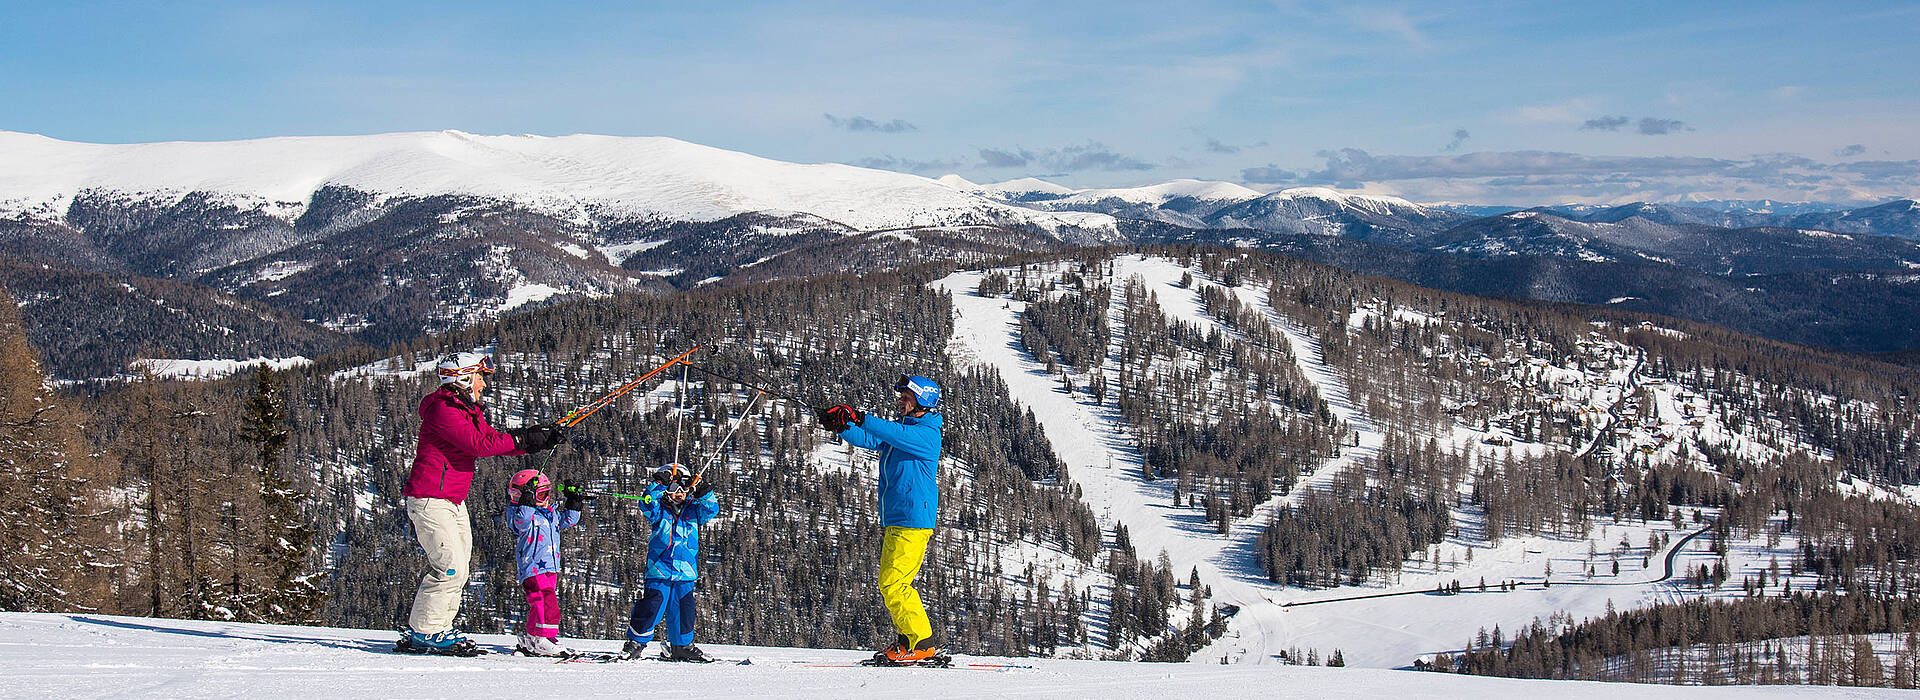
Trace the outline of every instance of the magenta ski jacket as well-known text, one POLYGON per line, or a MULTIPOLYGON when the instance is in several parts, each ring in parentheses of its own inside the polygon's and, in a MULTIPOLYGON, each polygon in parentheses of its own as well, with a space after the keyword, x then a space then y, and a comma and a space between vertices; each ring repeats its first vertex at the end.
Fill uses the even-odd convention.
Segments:
POLYGON ((476 459, 485 457, 523 454, 511 436, 493 429, 485 418, 482 405, 471 402, 451 389, 443 388, 425 396, 418 407, 421 423, 416 454, 404 492, 407 497, 444 499, 459 504, 468 498, 476 459))

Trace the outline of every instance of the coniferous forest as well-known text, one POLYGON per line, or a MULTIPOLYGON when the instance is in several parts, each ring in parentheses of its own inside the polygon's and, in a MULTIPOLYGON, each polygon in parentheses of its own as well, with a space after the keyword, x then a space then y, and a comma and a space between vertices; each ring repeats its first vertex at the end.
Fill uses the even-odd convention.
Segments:
MULTIPOLYGON (((511 629, 523 608, 503 515, 506 476, 528 466, 602 493, 637 494, 660 463, 711 464, 722 515, 703 530, 700 635, 715 642, 854 648, 885 642, 886 612, 873 585, 879 540, 871 457, 817 428, 811 408, 842 403, 885 412, 898 374, 934 376, 947 390, 940 529, 920 580, 938 631, 957 650, 1181 660, 1225 633, 1231 614, 1209 600, 1211 583, 1135 546, 1125 527, 1104 527, 1032 413, 1013 400, 1007 375, 949 357, 953 300, 926 284, 952 270, 941 263, 893 273, 825 276, 671 294, 626 294, 579 300, 378 349, 351 349, 287 371, 257 370, 227 379, 48 385, 12 302, 0 305, 0 454, 8 527, 2 607, 388 628, 404 618, 422 562, 400 499, 433 360, 449 351, 489 350, 499 363, 487 415, 500 428, 551 420, 696 345, 699 373, 670 372, 581 424, 554 453, 484 460, 474 483, 475 562, 460 625, 475 632, 511 629)), ((1137 251, 1096 250, 999 260, 971 293, 1023 306, 1010 337, 1066 392, 1111 409, 1140 458, 1138 479, 1168 485, 1170 501, 1220 534, 1258 527, 1252 561, 1268 582, 1301 589, 1391 584, 1409 561, 1439 561, 1435 547, 1533 537, 1582 537, 1608 524, 1695 519, 1713 548, 1744 538, 1794 538, 1793 586, 1732 576, 1752 593, 1739 601, 1649 608, 1580 623, 1567 616, 1422 662, 1440 671, 1647 681, 1912 682, 1902 645, 1920 572, 1920 508, 1883 495, 1920 482, 1920 433, 1911 372, 1668 319, 1438 292, 1273 255, 1184 248, 1137 251), (1116 254, 1162 254, 1185 266, 1204 321, 1170 312, 1152 288, 1117 272, 1116 254), (1603 420, 1573 398, 1602 377, 1623 377, 1603 420), (1302 371, 1302 352, 1324 360, 1350 393, 1326 397, 1302 371), (1863 642, 1889 660, 1878 676, 1862 661, 1813 676, 1811 667, 1856 653, 1863 642), (1684 437, 1649 426, 1709 424, 1684 437), (1370 423, 1348 422, 1334 400, 1370 423), (1685 395, 1680 410, 1657 399, 1685 395)), ((642 582, 646 521, 621 498, 601 497, 563 538, 565 636, 615 637, 642 582)), ((1686 572, 1694 589, 1733 585, 1726 571, 1686 572)))
MULTIPOLYGON (((740 290, 673 296, 624 296, 567 305, 379 352, 348 354, 327 365, 198 384, 140 381, 81 398, 97 411, 92 481, 140 498, 102 506, 95 522, 138 534, 106 561, 123 561, 106 575, 89 607, 136 614, 385 627, 403 619, 419 574, 419 555, 399 501, 418 423, 414 406, 433 384, 412 368, 454 348, 491 348, 502 366, 488 400, 490 417, 499 428, 551 419, 696 344, 701 368, 823 406, 840 402, 885 411, 895 375, 912 372, 940 378, 949 398, 941 410, 957 426, 944 441, 942 527, 921 579, 937 626, 956 648, 1023 655, 1078 647, 1091 654, 1179 656, 1187 635, 1219 634, 1220 621, 1204 598, 1177 592, 1170 571, 1143 561, 1098 525, 1030 415, 1009 401, 1004 379, 990 370, 954 368, 942 352, 950 323, 944 299, 906 276, 878 275, 762 284, 740 290), (1009 571, 1010 546, 1049 552, 1048 558, 1009 571), (1199 620, 1176 630, 1168 618, 1199 620)), ((870 457, 817 429, 807 408, 704 373, 669 374, 649 392, 636 392, 579 427, 555 454, 483 461, 472 492, 477 560, 462 623, 475 631, 510 628, 522 614, 509 537, 501 515, 506 475, 522 467, 540 467, 566 482, 612 493, 639 493, 651 469, 676 458, 694 466, 709 462, 723 513, 703 534, 702 636, 720 642, 838 647, 876 646, 889 626, 873 580, 879 534, 870 457), (715 446, 749 407, 738 432, 719 450, 715 446), (842 468, 818 470, 808 460, 823 455, 842 468)), ((642 580, 647 525, 636 509, 603 497, 565 537, 567 636, 617 637, 642 580)))

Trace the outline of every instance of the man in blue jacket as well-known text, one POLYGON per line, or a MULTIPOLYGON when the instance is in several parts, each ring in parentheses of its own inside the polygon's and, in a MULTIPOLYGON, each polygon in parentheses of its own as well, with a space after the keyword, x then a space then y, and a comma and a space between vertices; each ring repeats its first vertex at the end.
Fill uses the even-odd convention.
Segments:
POLYGON ((878 451, 880 459, 878 489, 884 535, 877 582, 899 637, 897 643, 875 654, 875 662, 889 664, 918 664, 940 656, 922 600, 913 585, 923 563, 928 543, 935 527, 939 500, 937 470, 942 447, 942 415, 932 412, 938 405, 940 390, 936 383, 922 376, 901 376, 895 385, 897 419, 891 421, 866 415, 843 404, 820 412, 819 417, 822 426, 839 434, 849 444, 878 451))

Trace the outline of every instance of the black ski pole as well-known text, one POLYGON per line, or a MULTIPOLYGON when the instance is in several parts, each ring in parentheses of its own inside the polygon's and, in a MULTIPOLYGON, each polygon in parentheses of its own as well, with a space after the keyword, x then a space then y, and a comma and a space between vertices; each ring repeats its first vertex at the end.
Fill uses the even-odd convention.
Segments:
POLYGON ((816 410, 809 403, 804 400, 786 393, 765 387, 762 383, 751 382, 719 373, 691 363, 686 364, 694 370, 715 378, 741 385, 780 399, 790 401, 809 410, 816 410))

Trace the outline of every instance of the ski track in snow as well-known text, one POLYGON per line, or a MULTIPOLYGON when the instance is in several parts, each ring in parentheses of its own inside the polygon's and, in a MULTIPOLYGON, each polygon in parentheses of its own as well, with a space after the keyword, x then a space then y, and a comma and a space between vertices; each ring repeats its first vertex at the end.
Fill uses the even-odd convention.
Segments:
MULTIPOLYGON (((1308 489, 1322 487, 1353 460, 1379 453, 1385 433, 1355 402, 1344 379, 1323 361, 1318 341, 1302 325, 1270 308, 1263 287, 1224 289, 1262 313, 1290 343, 1297 367, 1359 440, 1303 477, 1289 495, 1274 497, 1234 523, 1230 536, 1220 536, 1197 509, 1172 507, 1173 480, 1142 481, 1142 460, 1115 407, 1092 404, 1083 394, 1068 394, 1018 343, 1018 321, 1024 302, 976 296, 975 290, 986 271, 956 273, 931 285, 952 295, 956 325, 947 352, 959 363, 979 363, 999 368, 1017 402, 1031 409, 1105 529, 1124 523, 1140 556, 1150 559, 1165 550, 1179 580, 1196 567, 1216 602, 1240 606, 1225 636, 1191 656, 1192 662, 1280 663, 1276 655, 1285 649, 1343 650, 1349 665, 1404 669, 1418 656, 1460 649, 1479 628, 1513 630, 1558 610, 1579 618, 1601 615, 1609 605, 1629 609, 1700 593, 1680 591, 1678 581, 1650 582, 1656 574, 1636 568, 1637 554, 1624 555, 1630 564, 1617 576, 1590 579, 1619 585, 1531 585, 1507 593, 1471 590, 1455 596, 1415 595, 1289 608, 1284 603, 1388 592, 1429 591, 1446 582, 1538 581, 1546 564, 1557 561, 1562 568, 1555 581, 1574 582, 1590 541, 1606 546, 1624 536, 1639 544, 1652 532, 1673 532, 1665 523, 1598 523, 1589 537, 1509 537, 1496 546, 1470 537, 1450 537, 1442 547, 1458 556, 1470 548, 1476 558, 1440 566, 1409 561, 1399 576, 1377 577, 1363 585, 1321 589, 1287 588, 1267 581, 1255 559, 1257 535, 1271 514, 1308 489)), ((1124 255, 1116 259, 1113 284, 1139 274, 1169 318, 1197 323, 1203 332, 1219 326, 1202 311, 1197 291, 1206 276, 1167 260, 1124 255), (1191 289, 1176 284, 1183 272, 1195 276, 1191 289)), ((1744 540, 1736 545, 1734 563, 1748 573, 1763 566, 1774 550, 1744 540)), ((1713 560, 1697 543, 1682 555, 1681 567, 1713 560)), ((1474 513, 1458 511, 1463 532, 1472 530, 1474 513)), ((1109 316, 1117 340, 1125 332, 1115 312, 1109 316)), ((1114 376, 1118 363, 1109 355, 1103 370, 1114 376)), ((1115 291, 1116 310, 1125 300, 1115 291)))
POLYGON ((1272 498, 1232 525, 1233 536, 1225 554, 1235 561, 1224 570, 1236 573, 1242 584, 1257 587, 1261 594, 1254 607, 1243 606, 1237 617, 1251 616, 1254 634, 1250 635, 1242 624, 1236 624, 1239 639, 1225 638, 1193 654, 1196 660, 1208 660, 1224 657, 1246 661, 1272 657, 1288 646, 1312 647, 1314 641, 1295 632, 1271 592, 1273 586, 1260 571, 1256 552, 1258 532, 1277 509, 1291 505, 1298 495, 1326 485, 1333 477, 1362 458, 1370 459, 1377 455, 1385 440, 1385 432, 1359 410, 1345 381, 1325 363, 1319 340, 1309 336, 1303 326, 1271 309, 1264 289, 1257 292, 1243 287, 1226 287, 1231 297, 1262 312, 1270 325, 1282 332, 1292 351, 1295 365, 1327 404, 1329 409, 1357 438, 1357 445, 1344 446, 1338 456, 1329 459, 1297 482, 1289 494, 1272 498))
MULTIPOLYGON (((1550 693, 1559 698, 1613 698, 1623 692, 1621 685, 1586 682, 1521 680, 1352 668, 1137 663, 958 656, 955 664, 1011 664, 1030 668, 898 669, 808 665, 853 663, 869 655, 865 651, 701 645, 722 659, 751 659, 753 664, 681 664, 653 661, 560 664, 508 654, 514 641, 507 635, 474 635, 476 642, 493 653, 474 659, 391 654, 394 632, 91 615, 0 613, 0 665, 8 670, 0 698, 154 697, 185 698, 493 698, 505 692, 564 698, 639 696, 650 698, 882 698, 975 697, 1018 698, 1170 698, 1203 692, 1212 697, 1310 698, 1363 697, 1529 700, 1550 693)), ((1685 698, 1896 697, 1897 690, 1779 686, 1741 687, 1641 686, 1629 690, 1638 698, 1685 698)), ((613 652, 619 647, 615 640, 562 640, 582 652, 613 652)))
MULTIPOLYGON (((1173 479, 1145 482, 1139 477, 1143 462, 1114 407, 1089 403, 1081 394, 1068 395, 1038 362, 1019 348, 1017 326, 1024 303, 974 295, 983 272, 963 272, 934 283, 953 295, 956 319, 951 351, 958 359, 982 362, 999 368, 1016 400, 1033 410, 1087 502, 1095 507, 1104 527, 1125 523, 1139 556, 1150 559, 1165 551, 1177 578, 1197 567, 1204 584, 1212 588, 1214 602, 1240 606, 1231 627, 1238 634, 1194 655, 1195 660, 1219 658, 1222 644, 1236 661, 1279 664, 1277 656, 1292 640, 1274 595, 1278 588, 1266 583, 1252 560, 1257 526, 1281 500, 1276 498, 1235 523, 1231 536, 1218 536, 1198 509, 1172 507, 1173 479)), ((1204 331, 1218 326, 1203 313, 1196 289, 1176 285, 1184 269, 1166 260, 1123 257, 1116 262, 1115 283, 1139 274, 1168 317, 1199 323, 1204 331)), ((1322 366, 1309 370, 1324 395, 1345 396, 1344 384, 1322 366)), ((1360 426, 1371 425, 1349 407, 1339 417, 1360 426)), ((1315 478, 1338 471, 1332 462, 1316 470, 1315 478)), ((1124 331, 1114 313, 1109 319, 1117 339, 1124 331)), ((1118 372, 1110 356, 1103 371, 1118 372)), ((1353 459, 1354 450, 1335 461, 1353 459)), ((1376 450, 1381 441, 1375 436, 1370 444, 1376 450)), ((1302 359, 1303 370, 1313 364, 1302 359)))

